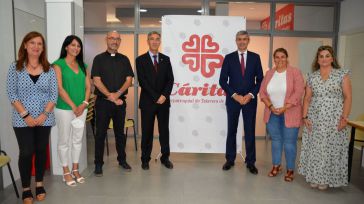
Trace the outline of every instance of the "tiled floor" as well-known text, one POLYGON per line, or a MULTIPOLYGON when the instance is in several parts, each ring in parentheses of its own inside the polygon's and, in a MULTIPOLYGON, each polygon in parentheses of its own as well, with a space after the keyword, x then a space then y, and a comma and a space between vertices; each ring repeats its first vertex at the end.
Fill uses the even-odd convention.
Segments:
MULTIPOLYGON (((116 155, 112 137, 110 137, 110 156, 105 158, 104 177, 94 177, 93 172, 93 138, 88 137, 89 168, 82 173, 87 176, 86 183, 73 188, 67 186, 61 182, 61 176, 52 176, 48 174, 45 179, 45 184, 47 192, 47 199, 40 203, 63 204, 94 204, 118 204, 122 203, 135 204, 195 204, 240 204, 245 203, 249 204, 262 203, 296 204, 305 203, 336 204, 343 203, 350 204, 364 202, 364 168, 359 168, 360 151, 355 151, 353 168, 352 181, 348 187, 327 190, 323 192, 310 188, 302 176, 297 175, 293 183, 284 182, 282 174, 275 178, 269 178, 267 174, 271 167, 270 143, 263 140, 257 140, 257 166, 260 172, 256 176, 249 173, 245 167, 241 158, 237 157, 236 165, 232 170, 225 172, 221 170, 225 155, 219 154, 172 154, 171 159, 176 167, 172 170, 167 169, 158 162, 151 161, 149 171, 142 170, 140 166, 140 151, 135 152, 132 138, 128 138, 127 153, 127 160, 134 170, 126 172, 119 168, 116 159, 116 155)), ((4 204, 21 203, 21 199, 17 199, 11 185, 4 190, 0 192, 0 202, 4 204)), ((158 140, 155 140, 153 155, 157 156, 159 147, 158 140)))

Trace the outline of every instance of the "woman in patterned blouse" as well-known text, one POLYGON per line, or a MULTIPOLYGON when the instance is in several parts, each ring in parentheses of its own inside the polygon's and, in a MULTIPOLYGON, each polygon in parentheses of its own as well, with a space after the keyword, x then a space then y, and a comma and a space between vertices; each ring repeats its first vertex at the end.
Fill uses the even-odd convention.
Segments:
POLYGON ((39 201, 45 199, 46 193, 43 186, 43 179, 47 157, 46 152, 48 144, 51 127, 55 125, 55 119, 53 111, 58 95, 56 75, 53 69, 50 65, 47 59, 45 42, 43 36, 37 32, 30 32, 24 38, 18 52, 18 60, 10 65, 7 80, 7 89, 8 97, 13 107, 12 120, 13 128, 18 142, 19 150, 19 162, 18 162, 23 191, 22 195, 23 203, 33 203, 33 196, 30 189, 32 160, 33 153, 35 153, 35 164, 36 174, 35 178, 36 184, 36 199, 39 201))

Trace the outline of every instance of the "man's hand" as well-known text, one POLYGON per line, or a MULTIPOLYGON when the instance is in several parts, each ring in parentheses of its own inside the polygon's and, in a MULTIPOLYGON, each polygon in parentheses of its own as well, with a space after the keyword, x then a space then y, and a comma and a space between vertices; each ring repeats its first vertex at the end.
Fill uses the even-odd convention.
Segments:
POLYGON ((162 104, 166 101, 166 97, 162 95, 161 95, 157 101, 156 103, 158 104, 162 104))
POLYGON ((120 96, 119 93, 115 92, 110 93, 107 97, 107 99, 113 102, 115 102, 119 97, 120 96))
POLYGON ((249 103, 252 98, 253 97, 249 94, 245 94, 247 95, 243 96, 242 103, 242 105, 244 105, 248 103, 249 103))
POLYGON ((239 103, 241 105, 243 105, 243 99, 244 97, 240 95, 236 94, 233 96, 233 99, 239 103))
POLYGON ((119 106, 119 105, 123 105, 123 100, 122 99, 118 99, 114 101, 115 104, 119 106))

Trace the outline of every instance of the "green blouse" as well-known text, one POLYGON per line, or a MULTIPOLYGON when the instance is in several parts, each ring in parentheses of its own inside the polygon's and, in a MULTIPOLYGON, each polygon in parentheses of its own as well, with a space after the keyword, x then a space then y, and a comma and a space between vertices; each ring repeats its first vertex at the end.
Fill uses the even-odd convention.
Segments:
MULTIPOLYGON (((79 65, 78 68, 78 73, 75 73, 67 64, 64 58, 60 58, 52 64, 58 65, 60 67, 62 76, 62 84, 63 88, 68 94, 71 99, 75 104, 77 106, 79 106, 85 99, 86 86, 85 85, 86 76, 79 65)), ((72 109, 59 95, 57 103, 56 108, 66 110, 72 110, 72 109)))

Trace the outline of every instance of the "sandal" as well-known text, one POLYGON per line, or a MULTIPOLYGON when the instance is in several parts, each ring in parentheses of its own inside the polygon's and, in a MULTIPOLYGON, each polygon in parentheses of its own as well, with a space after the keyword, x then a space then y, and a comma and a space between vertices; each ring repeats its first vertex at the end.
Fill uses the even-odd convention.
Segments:
POLYGON ((69 175, 71 175, 73 179, 73 176, 70 172, 66 172, 68 173, 63 174, 63 183, 64 181, 66 185, 72 187, 73 187, 77 186, 75 181, 72 179, 73 180, 68 181, 67 182, 64 176, 69 175))
POLYGON ((277 166, 274 165, 272 169, 268 175, 270 177, 274 177, 278 175, 281 171, 282 170, 281 165, 277 165, 277 166))
POLYGON ((288 182, 292 182, 294 178, 294 171, 292 170, 287 170, 287 172, 285 176, 284 175, 284 180, 288 182))
POLYGON ((43 186, 39 186, 37 187, 36 188, 36 197, 37 201, 42 201, 44 200, 46 196, 46 192, 43 186))
POLYGON ((85 182, 85 178, 83 177, 79 174, 80 177, 77 177, 73 172, 79 172, 78 169, 74 169, 76 170, 72 170, 72 173, 72 174, 78 183, 84 183, 85 182))
POLYGON ((23 191, 22 196, 23 204, 32 204, 33 202, 33 195, 30 189, 28 190, 23 191))
POLYGON ((328 184, 320 184, 319 186, 318 184, 318 189, 323 191, 328 189, 328 184))

